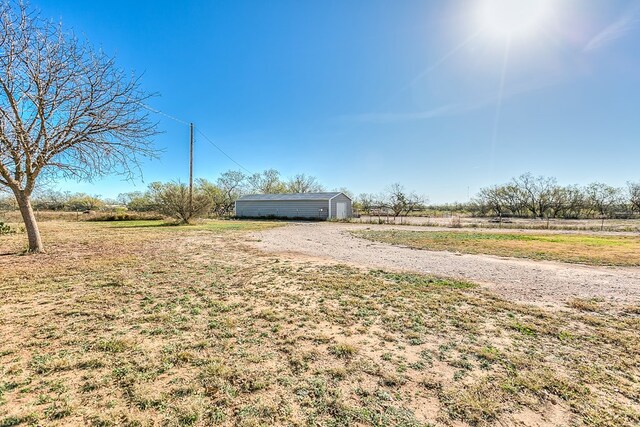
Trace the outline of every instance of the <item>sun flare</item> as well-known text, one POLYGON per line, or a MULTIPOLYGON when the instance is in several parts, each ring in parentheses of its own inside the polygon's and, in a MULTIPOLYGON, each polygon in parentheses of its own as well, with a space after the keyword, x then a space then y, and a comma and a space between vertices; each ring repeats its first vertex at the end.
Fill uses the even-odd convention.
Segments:
POLYGON ((524 36, 534 34, 544 23, 549 16, 550 8, 550 0, 481 0, 478 15, 481 27, 490 34, 500 37, 505 37, 524 36))

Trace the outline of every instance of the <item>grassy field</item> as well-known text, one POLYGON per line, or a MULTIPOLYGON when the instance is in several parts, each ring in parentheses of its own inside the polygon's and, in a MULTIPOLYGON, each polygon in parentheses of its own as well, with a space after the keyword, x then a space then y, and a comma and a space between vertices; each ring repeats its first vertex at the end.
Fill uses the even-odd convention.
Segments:
POLYGON ((0 237, 0 426, 41 425, 145 426, 150 425, 300 426, 555 425, 631 426, 640 424, 640 306, 610 308, 596 301, 575 301, 567 312, 547 311, 498 299, 470 283, 374 270, 362 270, 332 263, 261 253, 247 247, 248 232, 266 230, 277 223, 208 222, 194 227, 163 226, 159 221, 126 224, 47 222, 41 226, 49 252, 36 256, 18 255, 24 246, 24 234, 0 237))
POLYGON ((355 235, 371 240, 419 249, 458 252, 472 254, 486 254, 510 257, 530 258, 537 260, 549 260, 596 265, 640 266, 640 236, 628 236, 573 234, 548 234, 517 232, 482 232, 450 231, 365 230, 353 232, 355 235))
POLYGON ((431 226, 435 227, 504 229, 523 230, 545 230, 588 231, 627 232, 640 232, 640 219, 607 219, 603 222, 599 219, 548 219, 516 218, 507 218, 501 223, 489 222, 494 218, 486 217, 479 217, 451 214, 431 216, 417 216, 413 215, 395 218, 382 216, 371 216, 363 215, 358 218, 353 218, 351 222, 359 223, 380 224, 412 225, 431 226))

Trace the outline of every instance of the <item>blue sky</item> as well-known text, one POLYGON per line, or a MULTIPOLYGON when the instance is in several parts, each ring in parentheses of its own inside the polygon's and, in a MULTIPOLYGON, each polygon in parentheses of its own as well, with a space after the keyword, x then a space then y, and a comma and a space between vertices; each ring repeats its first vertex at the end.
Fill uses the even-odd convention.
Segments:
MULTIPOLYGON (((554 0, 532 27, 510 37, 495 31, 480 12, 488 0, 444 1, 220 1, 32 0, 32 6, 116 56, 121 67, 143 74, 144 89, 161 94, 148 104, 182 120, 191 121, 250 172, 276 167, 285 178, 301 171, 318 177, 328 188, 347 187, 355 193, 378 192, 395 181, 426 195, 432 202, 463 201, 481 187, 505 181, 524 172, 555 176, 563 183, 585 183, 596 180, 622 186, 628 180, 640 180, 640 6, 638 1, 587 0, 554 0)), ((91 183, 61 183, 61 188, 112 197, 123 191, 144 189, 150 181, 188 178, 188 127, 163 116, 158 116, 161 133, 154 142, 164 150, 160 159, 143 163, 143 180, 132 183, 113 176, 91 183)), ((236 165, 197 135, 195 176, 211 179, 236 165)))

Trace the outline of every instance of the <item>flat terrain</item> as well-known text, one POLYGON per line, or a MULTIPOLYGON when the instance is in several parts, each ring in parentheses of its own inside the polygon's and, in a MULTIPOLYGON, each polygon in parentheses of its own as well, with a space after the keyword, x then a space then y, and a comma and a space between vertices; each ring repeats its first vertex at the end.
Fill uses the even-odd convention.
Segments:
POLYGON ((640 232, 640 219, 607 219, 603 222, 599 219, 548 219, 514 218, 505 218, 503 223, 495 223, 491 221, 496 218, 486 217, 475 217, 453 214, 447 214, 439 216, 413 216, 393 218, 394 217, 363 216, 353 219, 354 222, 371 223, 385 223, 397 225, 403 224, 421 226, 427 226, 448 227, 455 223, 465 228, 517 229, 538 230, 548 229, 553 230, 613 231, 618 232, 640 232))
POLYGON ((543 233, 468 231, 415 231, 406 230, 360 230, 355 232, 356 236, 375 241, 425 250, 459 252, 471 254, 484 254, 540 260, 547 260, 594 265, 640 266, 640 235, 629 236, 556 233, 552 234, 543 233))
MULTIPOLYGON (((415 227, 395 226, 366 225, 331 223, 300 223, 256 235, 255 247, 278 253, 303 254, 363 266, 438 275, 479 283, 508 300, 547 306, 564 306, 575 298, 588 299, 601 299, 610 303, 632 304, 640 300, 640 268, 624 267, 599 267, 482 255, 470 255, 452 252, 418 250, 376 242, 357 237, 353 233, 369 235, 388 235, 418 232, 417 237, 431 233, 450 235, 451 230, 428 227, 415 227)), ((572 235, 584 238, 591 236, 572 232, 558 233, 558 239, 569 239, 572 235)))
POLYGON ((576 300, 565 311, 552 310, 511 302, 467 281, 344 264, 327 258, 263 252, 255 241, 295 230, 298 234, 282 235, 293 239, 310 238, 299 247, 318 245, 311 234, 299 234, 302 229, 344 237, 329 248, 337 254, 350 240, 406 252, 377 255, 382 265, 387 257, 426 252, 373 243, 351 236, 348 229, 331 224, 279 227, 277 223, 212 221, 193 227, 162 226, 161 222, 109 223, 42 222, 41 227, 49 252, 32 257, 17 254, 24 246, 24 235, 0 236, 0 425, 188 426, 192 425, 259 426, 283 425, 370 426, 564 425, 629 426, 640 424, 640 305, 625 302, 614 309, 596 300, 576 300))

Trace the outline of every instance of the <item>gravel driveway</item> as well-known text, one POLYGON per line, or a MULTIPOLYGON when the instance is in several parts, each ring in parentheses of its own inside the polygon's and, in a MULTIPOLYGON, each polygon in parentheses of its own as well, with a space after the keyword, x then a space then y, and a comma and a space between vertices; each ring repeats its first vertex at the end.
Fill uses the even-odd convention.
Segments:
MULTIPOLYGON (((416 272, 469 280, 483 285, 492 291, 512 301, 556 307, 573 298, 600 298, 613 303, 640 304, 640 268, 599 267, 482 255, 472 255, 420 250, 374 242, 355 237, 349 231, 361 229, 387 229, 399 227, 387 226, 327 223, 292 223, 286 226, 256 233, 251 244, 262 250, 270 252, 297 254, 335 260, 353 265, 392 270, 416 272)), ((411 227, 415 229, 436 230, 433 228, 411 227)))

